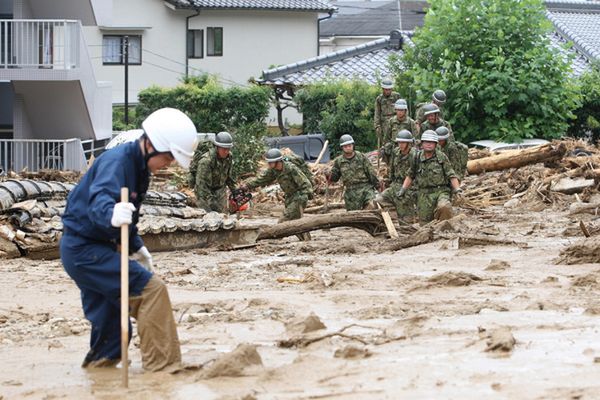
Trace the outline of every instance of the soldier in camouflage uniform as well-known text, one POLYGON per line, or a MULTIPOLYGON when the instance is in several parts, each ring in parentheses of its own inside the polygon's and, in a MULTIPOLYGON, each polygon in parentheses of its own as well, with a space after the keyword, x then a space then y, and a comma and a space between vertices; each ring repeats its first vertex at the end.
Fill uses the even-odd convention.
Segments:
POLYGON ((232 191, 235 187, 235 183, 232 177, 233 160, 230 152, 233 145, 233 140, 231 135, 226 132, 222 132, 215 135, 214 147, 204 154, 197 163, 195 173, 195 182, 194 189, 198 206, 207 211, 215 211, 221 213, 227 212, 227 187, 232 191))
POLYGON ((450 140, 450 132, 447 128, 442 126, 436 129, 436 132, 438 136, 439 146, 440 150, 448 157, 453 168, 457 175, 458 179, 462 181, 465 175, 467 169, 468 155, 468 147, 462 143, 455 140, 450 140))
POLYGON ((382 143, 383 137, 387 130, 387 124, 390 118, 395 115, 394 106, 395 102, 401 97, 398 93, 392 91, 393 87, 393 82, 389 77, 383 80, 381 85, 382 89, 382 93, 376 99, 375 105, 374 126, 379 142, 382 143))
POLYGON ((434 131, 428 130, 422 134, 422 149, 416 156, 415 162, 411 166, 401 189, 396 195, 400 198, 404 197, 415 179, 418 193, 417 200, 417 210, 420 223, 425 224, 435 219, 443 220, 452 218, 452 209, 451 196, 461 194, 460 183, 446 155, 437 149, 438 137, 434 131))
POLYGON ((331 181, 336 182, 341 179, 345 187, 344 198, 345 206, 347 211, 356 210, 368 209, 373 207, 372 201, 375 196, 375 191, 380 184, 373 167, 365 155, 359 152, 354 150, 354 141, 351 135, 342 135, 340 139, 340 145, 344 153, 335 159, 329 178, 331 181))
MULTIPOLYGON (((440 117, 444 118, 445 115, 443 107, 447 99, 446 93, 443 90, 439 89, 434 91, 432 95, 432 104, 437 105, 440 110, 440 117)), ((415 118, 417 125, 421 125, 426 119, 424 114, 425 110, 422 108, 427 104, 431 103, 419 103, 416 108, 415 118)))
POLYGON ((395 104, 394 107, 396 111, 396 115, 389 119, 383 142, 383 147, 381 151, 384 162, 389 166, 390 159, 395 148, 396 148, 395 141, 397 133, 402 130, 407 130, 412 134, 416 134, 417 132, 415 121, 408 116, 408 106, 406 100, 402 99, 398 99, 395 104))
POLYGON ((392 154, 391 161, 389 168, 389 175, 386 183, 388 187, 385 191, 377 195, 375 201, 383 207, 394 206, 399 218, 412 218, 415 214, 416 194, 415 190, 409 189, 405 195, 400 198, 395 196, 401 188, 410 168, 412 163, 414 163, 417 152, 413 146, 414 140, 410 131, 406 130, 402 130, 397 134, 396 141, 397 145, 392 154))
POLYGON ((437 105, 434 104, 426 105, 424 113, 426 120, 421 125, 421 132, 425 132, 427 130, 432 130, 434 131, 441 126, 447 127, 450 133, 450 138, 454 139, 453 138, 452 130, 451 125, 440 117, 440 110, 437 105))
MULTIPOLYGON (((280 186, 285 196, 285 208, 282 217, 278 220, 281 222, 302 218, 304 209, 306 208, 309 198, 311 198, 313 193, 312 185, 306 176, 301 172, 299 168, 290 161, 285 161, 283 155, 279 149, 274 148, 266 151, 265 158, 269 167, 262 175, 251 180, 240 186, 244 190, 250 190, 277 182, 280 186)), ((302 240, 310 240, 310 234, 297 235, 302 240)))

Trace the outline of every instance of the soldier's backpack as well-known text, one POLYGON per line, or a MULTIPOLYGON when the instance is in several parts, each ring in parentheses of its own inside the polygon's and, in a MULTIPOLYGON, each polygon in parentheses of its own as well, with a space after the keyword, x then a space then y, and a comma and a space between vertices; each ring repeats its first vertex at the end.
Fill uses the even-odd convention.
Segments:
POLYGON ((196 183, 196 175, 198 164, 202 157, 211 150, 214 146, 213 141, 203 141, 198 144, 195 150, 192 160, 190 164, 188 176, 188 186, 193 189, 196 183))
POLYGON ((308 165, 303 158, 292 152, 292 153, 284 155, 284 160, 290 162, 296 166, 305 176, 310 182, 313 189, 315 185, 314 181, 314 177, 308 165))

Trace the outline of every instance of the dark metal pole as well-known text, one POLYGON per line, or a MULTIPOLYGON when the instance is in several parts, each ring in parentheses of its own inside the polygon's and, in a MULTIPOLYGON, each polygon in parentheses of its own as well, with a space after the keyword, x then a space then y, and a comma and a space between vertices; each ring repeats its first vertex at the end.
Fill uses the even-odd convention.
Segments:
POLYGON ((124 80, 124 122, 127 128, 129 124, 129 115, 128 88, 128 84, 129 54, 129 37, 124 35, 123 42, 123 54, 125 67, 124 69, 125 73, 124 80))

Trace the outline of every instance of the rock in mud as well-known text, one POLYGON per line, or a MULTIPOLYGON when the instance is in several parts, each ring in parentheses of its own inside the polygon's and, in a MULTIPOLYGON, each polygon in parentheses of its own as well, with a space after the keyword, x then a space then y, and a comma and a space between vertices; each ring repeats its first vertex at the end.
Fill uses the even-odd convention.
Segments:
POLYGON ((359 347, 348 345, 348 346, 336 350, 334 354, 334 358, 355 359, 363 359, 372 356, 372 353, 366 348, 359 347))
POLYGON ((321 321, 319 317, 312 312, 308 317, 304 318, 297 318, 290 321, 286 324, 286 330, 289 334, 296 335, 303 334, 323 329, 327 329, 326 328, 325 324, 321 321))
POLYGON ((493 330, 488 334, 487 339, 487 346, 485 350, 487 352, 510 353, 513 349, 516 343, 516 341, 509 327, 502 327, 493 330))
POLYGON ((260 355, 257 351, 255 345, 241 344, 236 349, 229 353, 225 354, 219 358, 206 370, 202 376, 204 378, 209 379, 217 377, 237 377, 245 375, 250 367, 263 365, 260 355))
POLYGON ((456 272, 452 271, 448 271, 440 274, 437 274, 429 278, 427 281, 435 286, 468 286, 477 281, 482 281, 482 278, 472 274, 460 271, 456 272))
POLYGON ((600 263, 600 236, 596 236, 585 239, 567 247, 561 251, 557 260, 556 259, 556 264, 564 264, 568 265, 594 263, 600 263))
POLYGON ((511 266, 508 262, 496 259, 492 259, 489 264, 485 269, 487 271, 497 271, 509 269, 511 266))

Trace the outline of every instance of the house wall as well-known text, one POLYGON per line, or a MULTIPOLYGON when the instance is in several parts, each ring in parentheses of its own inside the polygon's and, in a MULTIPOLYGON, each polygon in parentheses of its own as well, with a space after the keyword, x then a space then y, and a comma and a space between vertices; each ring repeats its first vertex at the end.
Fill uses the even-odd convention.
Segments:
POLYGON ((163 1, 157 0, 113 0, 112 26, 119 27, 151 27, 150 29, 134 31, 124 30, 102 30, 97 27, 84 27, 84 34, 86 38, 96 77, 99 81, 112 81, 112 103, 120 104, 124 102, 124 65, 102 65, 102 51, 103 35, 142 35, 142 65, 129 65, 129 102, 136 102, 138 92, 152 85, 169 87, 176 85, 185 73, 186 44, 185 17, 192 12, 175 11, 165 6, 163 1))
POLYGON ((0 82, 0 104, 2 105, 0 108, 0 129, 9 129, 13 124, 13 107, 14 95, 11 84, 8 82, 0 82))
POLYGON ((316 56, 317 52, 317 14, 304 12, 260 11, 243 11, 224 10, 220 11, 202 11, 200 15, 190 19, 190 29, 204 29, 205 42, 204 59, 190 59, 190 65, 200 70, 220 75, 226 83, 246 84, 250 77, 259 78, 262 71, 273 65, 281 65, 316 56), (207 27, 223 27, 223 56, 211 57, 206 56, 206 48, 207 27))
POLYGON ((388 36, 354 36, 352 37, 337 37, 325 38, 321 37, 320 42, 320 55, 324 55, 333 52, 356 46, 376 40, 388 36))
POLYGON ((10 15, 13 14, 13 0, 2 0, 4 1, 0 1, 0 14, 10 15))

